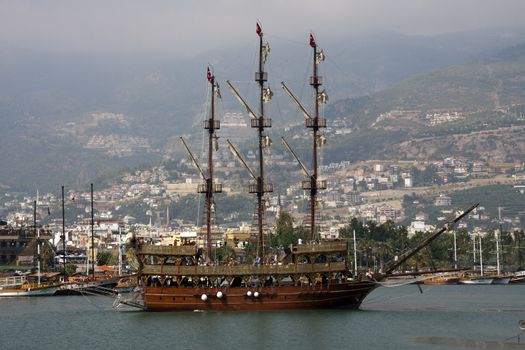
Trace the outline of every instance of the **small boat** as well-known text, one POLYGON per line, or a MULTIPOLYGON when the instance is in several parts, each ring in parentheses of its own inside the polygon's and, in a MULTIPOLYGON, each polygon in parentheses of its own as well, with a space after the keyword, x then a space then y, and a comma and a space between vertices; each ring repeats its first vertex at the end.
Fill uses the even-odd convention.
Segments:
POLYGON ((459 280, 459 284, 472 285, 489 285, 493 283, 494 278, 484 277, 465 277, 467 278, 462 278, 459 280))
POLYGON ((49 285, 43 284, 31 284, 26 282, 24 284, 10 288, 0 289, 0 297, 20 297, 43 296, 53 296, 60 287, 60 284, 53 284, 49 285))
POLYGON ((517 271, 513 276, 510 281, 510 283, 525 283, 525 271, 517 271))

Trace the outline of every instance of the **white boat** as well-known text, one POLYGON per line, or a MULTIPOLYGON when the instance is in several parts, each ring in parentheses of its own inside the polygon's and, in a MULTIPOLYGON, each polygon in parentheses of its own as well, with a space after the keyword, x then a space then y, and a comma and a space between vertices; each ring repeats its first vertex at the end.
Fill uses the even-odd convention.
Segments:
POLYGON ((525 283, 525 271, 519 271, 514 274, 514 275, 511 279, 510 283, 525 283))
POLYGON ((478 277, 474 277, 476 278, 464 278, 460 279, 459 284, 472 285, 491 285, 494 279, 492 278, 478 277))
POLYGON ((54 295, 57 290, 59 289, 59 285, 32 285, 25 283, 20 286, 11 288, 0 289, 0 297, 19 297, 42 296, 49 296, 54 295))

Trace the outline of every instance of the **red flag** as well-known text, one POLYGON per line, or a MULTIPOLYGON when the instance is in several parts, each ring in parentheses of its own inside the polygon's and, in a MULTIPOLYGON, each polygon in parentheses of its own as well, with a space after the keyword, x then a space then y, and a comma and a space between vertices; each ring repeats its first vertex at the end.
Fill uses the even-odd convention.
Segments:
POLYGON ((262 35, 262 29, 259 23, 256 23, 256 34, 260 36, 262 35))
POLYGON ((310 36, 309 43, 311 47, 315 47, 316 45, 314 37, 312 33, 310 33, 310 36))
POLYGON ((72 197, 71 195, 71 201, 75 201, 76 199, 77 198, 73 195, 72 197))
POLYGON ((209 67, 207 67, 207 78, 210 83, 212 83, 214 78, 211 72, 209 67))

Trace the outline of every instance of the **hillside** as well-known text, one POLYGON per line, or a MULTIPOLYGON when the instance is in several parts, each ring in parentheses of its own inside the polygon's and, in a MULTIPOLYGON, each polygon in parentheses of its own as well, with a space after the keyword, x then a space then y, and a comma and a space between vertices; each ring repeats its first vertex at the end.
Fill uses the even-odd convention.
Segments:
MULTIPOLYGON (((0 131, 0 185, 29 191, 59 188, 62 183, 83 185, 103 174, 120 168, 154 163, 173 150, 173 139, 187 132, 200 132, 203 107, 206 97, 205 66, 211 61, 219 80, 233 79, 249 101, 254 92, 252 59, 255 47, 240 46, 213 51, 187 60, 172 57, 126 56, 108 56, 103 53, 82 56, 65 53, 38 52, 14 47, 0 47, 0 113, 2 120, 0 131), (104 120, 97 120, 99 115, 111 115, 104 120)), ((364 128, 372 124, 379 114, 398 106, 420 106, 440 84, 464 84, 460 82, 448 83, 456 74, 444 75, 446 65, 464 63, 487 52, 494 52, 525 39, 525 32, 515 31, 509 36, 507 30, 494 30, 421 37, 385 33, 349 38, 343 41, 323 41, 323 48, 327 54, 322 71, 331 100, 373 94, 366 97, 336 102, 326 115, 345 117, 355 125, 364 128), (423 75, 400 83, 405 78, 440 68, 433 72, 435 83, 424 92, 420 85, 423 75)), ((272 87, 276 95, 267 109, 274 121, 273 133, 280 134, 279 127, 297 118, 295 109, 277 86, 284 79, 302 97, 311 91, 306 84, 310 62, 309 48, 306 44, 268 35, 272 51, 268 67, 272 87)), ((359 137, 365 141, 378 137, 391 145, 407 137, 407 130, 400 130, 397 121, 393 128, 383 126, 363 132, 359 137)), ((477 93, 472 93, 472 103, 481 102, 490 107, 491 91, 482 85, 477 93)), ((224 91, 221 112, 242 110, 229 92, 224 91)), ((507 94, 520 94, 519 85, 517 81, 514 86, 502 85, 499 97, 501 105, 508 103, 507 94)), ((382 151, 384 147, 377 143, 373 148, 365 147, 354 152, 359 158, 382 151)), ((496 63, 478 63, 480 72, 488 65, 494 65, 495 70, 488 82, 501 75, 496 63)), ((346 149, 334 149, 333 157, 346 157, 346 149)), ((449 96, 456 96, 457 92, 451 86, 449 96)), ((469 76, 475 73, 464 71, 469 76)))
POLYGON ((371 158, 432 159, 446 155, 464 155, 488 161, 499 161, 524 158, 525 122, 525 43, 478 59, 470 63, 452 66, 412 77, 389 89, 366 97, 338 101, 329 108, 327 114, 344 121, 356 131, 348 136, 336 136, 330 150, 331 160, 340 160, 349 155, 356 160, 371 158))

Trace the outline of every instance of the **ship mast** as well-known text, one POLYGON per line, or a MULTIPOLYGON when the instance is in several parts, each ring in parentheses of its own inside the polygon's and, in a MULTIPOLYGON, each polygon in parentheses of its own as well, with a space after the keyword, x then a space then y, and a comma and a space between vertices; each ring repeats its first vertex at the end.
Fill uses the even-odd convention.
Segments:
POLYGON ((258 129, 258 148, 259 174, 256 178, 256 183, 249 186, 249 192, 257 194, 257 207, 256 211, 258 234, 258 244, 257 255, 260 261, 262 261, 264 254, 263 223, 264 209, 264 194, 273 191, 273 184, 265 182, 264 175, 264 149, 270 146, 270 141, 269 137, 263 129, 271 127, 271 118, 265 118, 264 109, 264 104, 269 101, 273 94, 268 86, 266 86, 267 78, 267 72, 264 71, 264 64, 270 51, 269 45, 263 41, 263 34, 261 25, 257 22, 256 27, 256 33, 259 37, 259 59, 258 70, 255 74, 255 80, 259 85, 260 92, 259 97, 259 116, 254 113, 238 93, 229 80, 228 85, 234 94, 244 106, 247 110, 251 118, 251 127, 258 129))
POLYGON ((310 45, 313 50, 313 75, 310 79, 310 85, 315 89, 315 108, 313 120, 313 123, 309 123, 309 120, 306 121, 306 128, 312 128, 313 140, 312 165, 313 168, 311 180, 310 197, 310 216, 311 224, 310 239, 317 238, 317 235, 315 221, 315 212, 317 200, 317 190, 326 188, 326 185, 322 186, 318 186, 318 161, 317 157, 318 143, 320 140, 318 137, 319 128, 326 127, 326 119, 319 119, 319 112, 320 102, 326 101, 326 95, 323 91, 320 95, 319 88, 322 84, 322 78, 318 74, 318 64, 324 59, 324 55, 322 51, 318 52, 318 48, 312 33, 310 33, 310 45))
MULTIPOLYGON (((319 134, 319 128, 326 128, 326 118, 319 118, 320 110, 320 104, 324 104, 328 101, 328 97, 325 91, 319 91, 322 84, 322 77, 318 75, 318 66, 325 58, 323 51, 319 49, 311 32, 309 42, 313 50, 313 74, 310 78, 310 84, 314 89, 314 115, 312 116, 283 82, 281 84, 283 88, 297 106, 306 119, 306 127, 312 129, 313 142, 312 153, 312 169, 310 173, 303 170, 309 179, 302 182, 302 189, 310 191, 310 240, 318 238, 318 233, 316 229, 316 212, 317 194, 319 190, 326 189, 326 181, 318 181, 318 147, 325 143, 325 137, 319 134)), ((296 160, 300 162, 295 154, 293 154, 296 160)), ((291 148, 287 145, 285 145, 292 153, 291 148)))
POLYGON ((215 77, 212 73, 209 67, 207 69, 207 79, 211 86, 211 97, 210 116, 204 123, 204 129, 208 130, 208 153, 207 164, 208 168, 207 175, 205 175, 193 154, 182 137, 181 140, 192 162, 199 172, 199 174, 204 182, 198 186, 198 193, 205 193, 205 212, 206 234, 206 256, 208 260, 211 260, 212 244, 211 234, 212 214, 214 203, 214 193, 218 193, 222 192, 222 185, 214 182, 213 161, 213 151, 217 144, 217 137, 214 131, 220 129, 220 121, 215 118, 215 95, 220 98, 219 85, 215 82, 215 77))
POLYGON ((199 190, 200 193, 205 192, 206 229, 207 253, 208 258, 211 259, 211 222, 212 208, 214 205, 214 198, 213 200, 214 193, 221 192, 221 187, 219 183, 214 185, 213 168, 213 155, 214 145, 217 141, 217 137, 214 130, 220 129, 220 121, 215 119, 215 94, 219 96, 219 85, 216 83, 215 78, 208 66, 207 73, 207 77, 208 81, 211 85, 211 105, 210 118, 205 123, 204 128, 208 130, 208 175, 206 179, 205 187, 202 186, 199 190))

